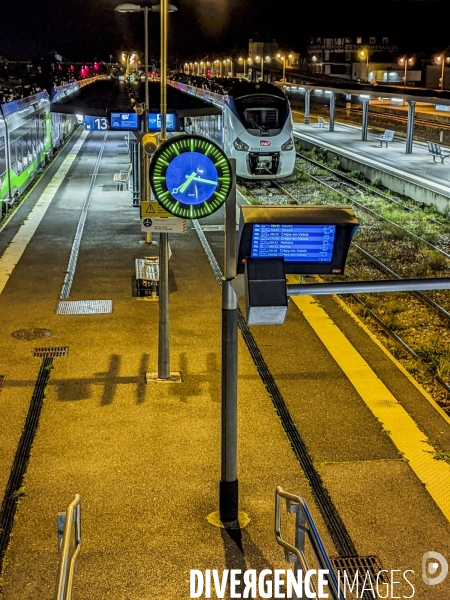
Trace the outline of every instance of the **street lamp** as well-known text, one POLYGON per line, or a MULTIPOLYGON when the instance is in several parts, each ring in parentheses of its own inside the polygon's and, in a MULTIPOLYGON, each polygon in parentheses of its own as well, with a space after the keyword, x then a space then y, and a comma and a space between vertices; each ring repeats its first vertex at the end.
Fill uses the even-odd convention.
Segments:
POLYGON ((261 71, 261 81, 263 81, 263 74, 264 62, 266 59, 269 63, 271 57, 267 56, 264 58, 263 56, 259 57, 258 54, 255 58, 256 61, 260 61, 261 71))
POLYGON ((238 61, 241 62, 243 62, 244 69, 244 73, 243 75, 245 78, 246 74, 246 69, 247 59, 240 57, 239 57, 238 61))
POLYGON ((369 53, 368 49, 362 49, 358 52, 358 56, 360 60, 366 60, 366 67, 367 71, 366 80, 369 81, 369 53))
POLYGON ((122 62, 125 62, 125 77, 128 81, 131 71, 131 64, 134 60, 136 53, 122 52, 121 56, 122 62))
POLYGON ((233 78, 233 58, 227 58, 226 61, 228 63, 230 63, 231 69, 231 78, 233 78))
POLYGON ((285 73, 286 63, 286 59, 285 55, 282 55, 278 53, 277 56, 279 59, 283 61, 283 68, 282 83, 286 82, 285 81, 285 73))
MULTIPOLYGON (((144 12, 144 24, 145 30, 144 34, 145 38, 145 118, 144 131, 148 133, 149 94, 148 63, 148 12, 161 12, 161 4, 154 5, 147 2, 142 4, 127 3, 121 4, 115 7, 115 11, 123 13, 132 12, 144 12)), ((149 192, 149 186, 148 177, 146 176, 144 180, 145 182, 145 200, 150 201, 149 192)), ((178 10, 173 4, 167 4, 167 12, 173 12, 178 10)), ((144 167, 146 173, 148 172, 147 163, 144 167)), ((144 161, 148 163, 148 156, 144 161)), ((161 79, 161 87, 163 86, 163 82, 161 79)), ((161 127, 165 129, 165 123, 161 127)))
POLYGON ((450 56, 445 57, 444 53, 440 54, 442 55, 437 55, 435 58, 435 62, 440 65, 442 66, 441 71, 441 75, 440 79, 439 84, 440 89, 443 90, 444 88, 444 74, 445 62, 449 63, 450 59, 450 56))
MULTIPOLYGON (((276 57, 283 61, 283 72, 282 83, 285 83, 286 64, 286 56, 278 53, 276 57)), ((288 58, 291 60, 293 56, 294 55, 290 54, 289 53, 288 58)))
MULTIPOLYGON (((215 66, 217 63, 219 66, 219 73, 220 77, 222 77, 222 73, 223 63, 225 61, 218 59, 214 60, 214 62, 215 66)), ((217 73, 217 67, 216 69, 216 75, 217 73)))
POLYGON ((409 57, 405 56, 399 58, 399 64, 404 67, 404 78, 403 76, 404 84, 404 88, 406 88, 407 74, 407 69, 409 65, 410 67, 414 65, 414 57, 409 57))

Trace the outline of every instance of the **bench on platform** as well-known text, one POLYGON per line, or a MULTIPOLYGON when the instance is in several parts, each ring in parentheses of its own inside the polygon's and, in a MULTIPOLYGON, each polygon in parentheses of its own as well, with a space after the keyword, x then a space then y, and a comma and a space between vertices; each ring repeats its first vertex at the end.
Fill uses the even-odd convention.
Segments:
POLYGON ((394 136, 395 132, 392 130, 385 130, 385 132, 380 136, 376 137, 377 140, 380 141, 380 145, 382 148, 383 142, 387 145, 385 146, 388 147, 388 143, 393 141, 394 136))
POLYGON ((441 164, 444 164, 444 159, 450 156, 450 153, 443 152, 443 151, 440 145, 436 143, 428 141, 427 143, 428 145, 428 149, 429 153, 433 156, 433 162, 435 162, 436 157, 440 158, 441 160, 441 164))
POLYGON ((318 117, 318 122, 319 128, 324 128, 327 124, 323 117, 318 117))
POLYGON ((124 184, 127 184, 127 188, 129 182, 132 170, 132 165, 131 162, 126 170, 120 170, 120 172, 114 174, 113 179, 114 182, 117 182, 118 186, 117 187, 118 191, 122 191, 124 188, 124 184))

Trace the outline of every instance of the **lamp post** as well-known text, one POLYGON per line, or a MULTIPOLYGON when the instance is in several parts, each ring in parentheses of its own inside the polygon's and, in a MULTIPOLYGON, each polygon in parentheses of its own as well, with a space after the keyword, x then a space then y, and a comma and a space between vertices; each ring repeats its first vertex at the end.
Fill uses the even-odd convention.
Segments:
MULTIPOLYGON (((144 25, 145 29, 144 33, 145 53, 145 117, 144 130, 148 134, 149 93, 148 85, 149 83, 148 76, 148 12, 161 12, 161 5, 158 4, 156 5, 146 2, 142 4, 127 3, 118 5, 115 9, 115 11, 123 13, 132 12, 144 12, 144 25)), ((145 179, 145 200, 149 202, 149 184, 147 175, 148 171, 148 164, 143 166, 146 174, 145 179)), ((167 12, 173 12, 178 9, 172 4, 167 4, 167 0, 161 0, 161 4, 164 2, 167 12)), ((161 79, 161 89, 163 85, 163 83, 161 79)), ((148 163, 148 156, 146 160, 148 163)))
POLYGON ((246 69, 247 59, 240 57, 239 57, 238 61, 241 62, 243 62, 244 69, 244 73, 243 75, 245 78, 246 74, 246 69))
MULTIPOLYGON (((284 54, 282 55, 278 53, 276 57, 283 61, 283 70, 282 83, 285 83, 286 67, 286 55, 284 54)), ((292 58, 292 54, 287 55, 290 59, 292 58)))
POLYGON ((399 59, 399 64, 404 67, 404 78, 403 76, 404 84, 404 90, 406 87, 407 75, 407 71, 408 65, 413 67, 414 62, 414 58, 405 56, 400 58, 399 59))
POLYGON ((230 63, 231 69, 231 78, 233 78, 233 58, 229 58, 225 60, 227 61, 225 62, 230 63))
POLYGON ((222 71, 223 63, 224 61, 219 59, 215 59, 213 64, 216 65, 218 64, 219 68, 219 73, 217 73, 217 67, 216 70, 216 75, 220 75, 218 76, 222 77, 222 71))
POLYGON ((369 52, 367 49, 363 49, 358 52, 358 57, 362 60, 366 59, 366 80, 369 81, 369 52))
POLYGON ((258 55, 254 58, 258 61, 259 59, 261 68, 260 70, 261 74, 261 81, 263 81, 263 76, 264 62, 265 60, 269 61, 271 57, 267 56, 264 58, 263 56, 259 57, 258 55))
POLYGON ((444 73, 445 63, 450 61, 450 56, 446 57, 444 53, 442 53, 442 54, 435 57, 435 62, 440 65, 441 65, 441 75, 440 79, 439 84, 440 89, 443 90, 444 88, 444 73))
MULTIPOLYGON (((120 12, 138 12, 143 11, 145 16, 145 64, 146 68, 145 83, 146 104, 145 109, 145 132, 148 132, 148 114, 149 108, 148 85, 148 11, 160 12, 160 100, 161 130, 159 138, 160 142, 166 139, 167 88, 166 83, 167 51, 167 13, 178 10, 175 6, 168 4, 168 0, 160 0, 160 4, 153 5, 147 0, 144 4, 122 4, 114 9, 120 12)), ((161 233, 159 247, 160 286, 159 303, 158 350, 158 371, 157 376, 158 380, 170 380, 169 307, 168 278, 168 260, 169 256, 168 233, 161 233)), ((146 200, 150 198, 150 189, 148 162, 148 154, 144 153, 144 178, 146 193, 146 200)))

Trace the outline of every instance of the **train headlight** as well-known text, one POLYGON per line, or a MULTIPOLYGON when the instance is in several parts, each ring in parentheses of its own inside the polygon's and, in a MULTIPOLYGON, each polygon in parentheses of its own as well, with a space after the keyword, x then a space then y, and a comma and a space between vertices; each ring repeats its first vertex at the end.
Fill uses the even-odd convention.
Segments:
POLYGON ((284 151, 289 151, 294 149, 294 143, 292 137, 290 137, 283 145, 282 143, 281 150, 284 151))
POLYGON ((236 150, 241 151, 247 151, 249 150, 249 146, 241 140, 238 138, 237 137, 233 144, 236 150))

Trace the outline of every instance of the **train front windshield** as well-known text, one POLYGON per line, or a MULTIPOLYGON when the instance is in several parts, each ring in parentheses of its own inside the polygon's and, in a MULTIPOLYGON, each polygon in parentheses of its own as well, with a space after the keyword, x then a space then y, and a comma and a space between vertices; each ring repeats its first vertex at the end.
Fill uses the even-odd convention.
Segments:
POLYGON ((268 95, 252 95, 235 99, 235 106, 239 116, 247 131, 256 136, 263 136, 265 137, 278 135, 282 131, 287 115, 287 101, 279 97, 268 95))

